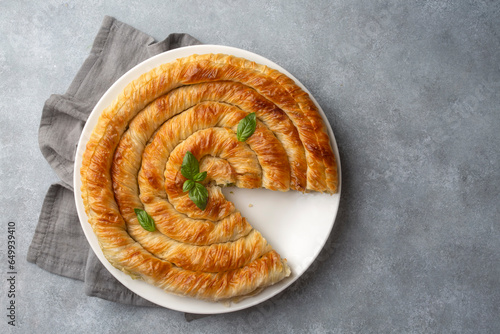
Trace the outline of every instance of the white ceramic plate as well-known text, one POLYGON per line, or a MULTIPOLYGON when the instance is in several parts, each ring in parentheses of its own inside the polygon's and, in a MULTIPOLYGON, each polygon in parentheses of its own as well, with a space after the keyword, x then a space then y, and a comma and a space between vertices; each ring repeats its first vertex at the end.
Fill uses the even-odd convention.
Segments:
POLYGON ((320 107, 305 87, 287 71, 264 57, 247 51, 231 47, 212 45, 201 45, 176 49, 153 57, 136 66, 115 82, 99 101, 90 115, 82 133, 76 152, 74 176, 74 184, 76 205, 83 230, 94 252, 110 273, 129 289, 144 298, 163 307, 184 312, 203 314, 227 313, 247 308, 267 300, 285 289, 300 277, 313 262, 321 250, 329 236, 337 214, 340 198, 340 163, 338 149, 329 123, 320 107), (339 193, 332 195, 314 193, 304 194, 292 191, 284 193, 258 189, 247 189, 227 188, 222 191, 226 196, 240 211, 255 228, 260 231, 281 256, 287 259, 292 271, 291 276, 276 284, 265 289, 259 294, 228 306, 221 303, 214 303, 173 295, 140 280, 134 280, 111 265, 105 258, 86 216, 81 195, 81 185, 80 172, 83 152, 101 113, 122 91, 128 83, 161 64, 194 54, 205 54, 207 53, 223 53, 245 58, 278 70, 290 77, 303 89, 309 93, 319 109, 327 126, 332 146, 338 162, 339 180, 339 193))

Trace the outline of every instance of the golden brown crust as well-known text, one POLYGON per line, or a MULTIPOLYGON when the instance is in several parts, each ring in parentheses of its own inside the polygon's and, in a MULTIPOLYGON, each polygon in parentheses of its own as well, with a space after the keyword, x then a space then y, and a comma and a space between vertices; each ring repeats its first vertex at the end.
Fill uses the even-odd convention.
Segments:
POLYGON ((290 189, 304 191, 337 192, 336 164, 326 128, 312 99, 290 79, 277 71, 244 59, 226 55, 207 54, 190 56, 156 68, 129 84, 113 104, 103 111, 87 145, 82 164, 82 195, 87 215, 105 256, 115 267, 173 293, 214 301, 241 296, 275 283, 289 275, 289 267, 267 243, 260 233, 254 230, 231 203, 224 198, 219 186, 231 183, 244 188, 264 187, 273 190, 286 191, 290 189), (183 157, 188 150, 199 160, 201 169, 209 174, 204 183, 210 192, 206 210, 198 209, 182 189, 185 179, 180 172, 183 157), (256 132, 246 142, 239 142, 235 135, 238 122, 250 112, 255 112, 258 118, 256 132), (133 208, 144 208, 155 220, 157 232, 148 232, 139 225, 133 208))

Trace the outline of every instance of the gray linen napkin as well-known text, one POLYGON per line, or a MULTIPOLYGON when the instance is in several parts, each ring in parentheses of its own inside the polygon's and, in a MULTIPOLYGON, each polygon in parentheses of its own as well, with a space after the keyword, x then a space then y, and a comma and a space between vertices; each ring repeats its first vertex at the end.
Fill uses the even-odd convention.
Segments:
POLYGON ((47 100, 43 109, 39 132, 39 142, 42 153, 62 181, 50 186, 43 204, 38 224, 27 256, 27 260, 52 273, 84 281, 86 294, 117 302, 135 305, 151 306, 155 305, 131 292, 115 279, 100 262, 90 248, 80 226, 73 195, 73 166, 77 143, 86 120, 94 106, 111 85, 127 71, 142 61, 162 52, 183 46, 201 44, 198 40, 187 34, 171 34, 163 42, 157 42, 150 36, 111 17, 106 16, 96 37, 90 53, 65 94, 61 95, 53 95, 47 100))

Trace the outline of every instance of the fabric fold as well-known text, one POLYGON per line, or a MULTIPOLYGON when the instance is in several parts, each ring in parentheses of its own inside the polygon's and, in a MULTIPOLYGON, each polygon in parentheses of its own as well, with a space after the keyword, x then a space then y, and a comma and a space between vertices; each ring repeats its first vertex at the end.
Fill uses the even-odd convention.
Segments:
POLYGON ((74 197, 73 191, 59 183, 51 185, 45 198, 37 227, 31 244, 29 248, 27 260, 52 273, 75 279, 84 280, 88 254, 89 254, 89 245, 79 224, 74 197))

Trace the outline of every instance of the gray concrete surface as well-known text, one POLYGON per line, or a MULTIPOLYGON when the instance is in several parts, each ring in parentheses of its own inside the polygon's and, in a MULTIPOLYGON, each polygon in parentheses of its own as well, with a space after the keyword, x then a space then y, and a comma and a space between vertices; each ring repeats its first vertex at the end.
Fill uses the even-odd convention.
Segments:
POLYGON ((500 2, 487 0, 473 1, 245 1, 55 1, 26 2, 4 0, 0 2, 0 118, 1 286, 1 311, 0 332, 21 333, 168 333, 193 332, 366 333, 500 333, 500 2), (63 93, 87 55, 104 14, 112 16, 160 39, 172 32, 187 32, 206 43, 234 46, 261 54, 286 68, 307 86, 327 113, 340 147, 344 181, 340 212, 328 244, 307 275, 280 296, 248 310, 186 322, 183 314, 166 309, 131 307, 84 296, 82 283, 48 273, 24 261, 47 187, 57 179, 38 150, 37 131, 44 101, 53 93, 63 93), (17 222, 17 328, 7 326, 6 240, 8 220, 17 222))

